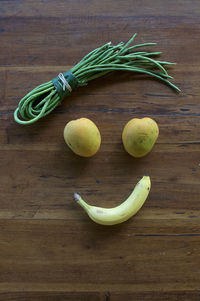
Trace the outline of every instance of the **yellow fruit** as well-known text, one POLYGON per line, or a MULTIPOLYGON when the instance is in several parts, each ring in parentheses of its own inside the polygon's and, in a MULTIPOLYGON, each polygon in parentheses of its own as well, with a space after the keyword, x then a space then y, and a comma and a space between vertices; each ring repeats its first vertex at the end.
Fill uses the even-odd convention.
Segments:
POLYGON ((73 152, 78 155, 84 157, 90 157, 94 155, 98 150, 100 146, 101 142, 101 138, 100 133, 97 127, 94 123, 94 122, 89 119, 85 118, 79 118, 81 119, 73 120, 67 123, 64 129, 64 139, 66 143, 73 152))
POLYGON ((74 193, 74 198, 79 205, 85 210, 90 218, 95 222, 102 225, 113 225, 121 223, 127 220, 138 212, 143 205, 148 196, 151 186, 150 176, 144 176, 137 184, 132 192, 126 200, 121 204, 115 207, 111 208, 107 208, 92 206, 85 202, 78 193, 74 193))
POLYGON ((141 119, 135 118, 130 120, 125 126, 123 130, 122 137, 123 144, 126 151, 132 156, 137 158, 142 157, 149 153, 153 147, 158 137, 159 133, 159 129, 157 124, 153 119, 146 117, 141 119))

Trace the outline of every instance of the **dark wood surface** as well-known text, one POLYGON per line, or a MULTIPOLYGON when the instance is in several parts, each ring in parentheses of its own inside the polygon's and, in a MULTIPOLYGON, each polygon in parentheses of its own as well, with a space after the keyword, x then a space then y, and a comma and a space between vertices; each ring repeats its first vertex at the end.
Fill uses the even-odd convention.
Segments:
POLYGON ((0 207, 0 300, 97 301, 147 300, 156 301, 200 301, 200 117, 200 4, 199 0, 157 1, 149 0, 135 1, 77 0, 63 1, 8 1, 0 0, 0 207), (178 63, 169 71, 182 92, 178 94, 158 81, 132 74, 117 73, 91 82, 88 86, 77 90, 49 116, 30 126, 20 126, 13 121, 13 113, 20 99, 37 85, 47 81, 76 64, 86 53, 108 41, 115 43, 128 40, 134 32, 138 33, 136 43, 157 42, 156 51, 163 51, 162 59, 178 63), (128 196, 133 187, 143 174, 149 174, 152 181, 152 188, 148 199, 141 211, 126 223, 113 227, 104 227, 93 223, 73 200, 73 192, 78 191, 91 204, 110 207, 117 205, 128 196), (122 127, 132 118, 145 116, 155 118, 160 128, 159 138, 152 152, 142 159, 134 159, 124 151, 121 140, 122 127), (63 139, 63 129, 68 120, 84 117, 92 119, 99 127, 102 137, 101 149, 94 157, 87 159, 76 156, 66 146, 63 139))

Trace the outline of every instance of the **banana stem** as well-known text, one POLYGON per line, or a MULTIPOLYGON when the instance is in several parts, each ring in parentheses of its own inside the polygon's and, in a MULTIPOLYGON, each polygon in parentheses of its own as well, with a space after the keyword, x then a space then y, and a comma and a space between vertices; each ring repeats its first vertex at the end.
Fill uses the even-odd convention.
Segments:
POLYGON ((81 197, 78 193, 74 193, 74 198, 77 203, 86 211, 88 211, 89 210, 91 206, 86 203, 81 197))

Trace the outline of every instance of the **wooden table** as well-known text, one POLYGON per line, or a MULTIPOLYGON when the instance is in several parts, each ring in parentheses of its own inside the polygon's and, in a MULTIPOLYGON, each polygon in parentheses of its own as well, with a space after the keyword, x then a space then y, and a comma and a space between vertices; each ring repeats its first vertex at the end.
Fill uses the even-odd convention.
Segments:
POLYGON ((0 173, 0 300, 93 301, 149 300, 154 301, 170 300, 199 301, 200 297, 200 141, 200 4, 198 0, 156 1, 151 0, 131 1, 99 0, 65 1, 6 1, 0 2, 0 173), (157 42, 153 49, 163 52, 162 59, 178 63, 168 71, 174 78, 173 82, 183 91, 179 94, 160 82, 146 77, 128 73, 118 73, 93 81, 86 87, 78 89, 51 114, 31 126, 23 126, 14 122, 13 113, 20 99, 37 85, 47 81, 76 64, 85 54, 107 42, 127 41, 134 32, 138 33, 136 43, 157 42), (108 207, 121 203, 129 194, 136 183, 144 174, 149 174, 152 181, 152 188, 148 199, 141 211, 126 223, 113 227, 103 227, 92 222, 73 199, 73 193, 77 191, 91 204, 108 207), (146 116, 156 119, 160 129, 159 139, 151 153, 142 159, 134 159, 124 151, 121 140, 122 129, 128 120, 146 116), (101 148, 94 157, 86 159, 74 155, 64 142, 63 129, 68 120, 84 117, 92 119, 100 129, 102 140, 101 148))

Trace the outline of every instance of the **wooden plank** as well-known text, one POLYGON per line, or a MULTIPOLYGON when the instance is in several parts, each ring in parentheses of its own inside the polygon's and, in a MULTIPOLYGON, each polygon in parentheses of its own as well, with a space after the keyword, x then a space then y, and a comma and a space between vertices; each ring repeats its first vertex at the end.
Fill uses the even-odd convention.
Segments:
MULTIPOLYGON (((200 90, 199 86, 195 86, 194 78, 199 71, 198 67, 192 71, 193 67, 188 68, 186 64, 183 66, 177 66, 170 73, 178 79, 173 82, 183 89, 183 93, 178 94, 162 83, 149 77, 139 76, 133 73, 120 73, 116 79, 116 73, 112 73, 89 83, 87 87, 81 87, 74 91, 70 97, 63 101, 59 113, 64 113, 65 108, 68 110, 74 110, 73 114, 78 112, 83 113, 93 111, 106 114, 113 113, 123 113, 122 118, 125 113, 133 114, 139 116, 148 115, 154 115, 161 116, 165 115, 184 116, 199 116, 199 106, 198 97, 200 90), (179 78, 182 74, 186 77, 189 71, 191 71, 186 86, 179 83, 179 78), (189 90, 186 97, 185 91, 189 90), (187 68, 187 72, 183 70, 187 68)), ((55 77, 61 71, 69 70, 72 66, 49 66, 45 68, 38 66, 25 68, 19 67, 0 67, 0 77, 2 80, 2 88, 0 93, 1 99, 0 117, 5 119, 5 101, 6 103, 6 109, 12 110, 11 114, 17 106, 20 99, 38 85, 48 81, 55 77)))
POLYGON ((163 1, 157 1, 156 7, 150 2, 146 0, 142 0, 133 4, 131 0, 124 2, 120 2, 116 3, 113 1, 108 2, 106 7, 103 2, 99 2, 98 0, 94 0, 90 6, 87 0, 80 1, 80 0, 75 3, 71 1, 66 2, 66 1, 59 0, 55 3, 53 0, 43 1, 37 1, 37 8, 35 5, 35 1, 31 0, 23 0, 19 2, 15 2, 7 0, 3 0, 1 6, 1 16, 13 16, 13 10, 17 16, 24 16, 28 17, 33 16, 50 16, 54 17, 56 16, 60 18, 64 17, 77 16, 77 14, 80 16, 85 16, 89 19, 95 16, 105 16, 116 17, 131 16, 138 17, 138 15, 146 15, 150 17, 154 18, 161 15, 163 17, 171 15, 172 16, 188 16, 193 15, 199 17, 199 12, 200 12, 198 0, 193 0, 191 5, 191 1, 185 0, 177 0, 175 4, 172 0, 167 3, 163 3, 163 1), (130 12, 130 6, 132 9, 130 12))
POLYGON ((191 301, 189 300, 199 301, 199 291, 176 291, 164 293, 156 292, 148 291, 150 292, 144 292, 140 293, 136 292, 128 293, 130 292, 120 293, 121 292, 113 293, 108 291, 103 293, 81 292, 66 293, 60 292, 48 292, 50 293, 44 292, 24 292, 4 293, 0 293, 0 297, 4 300, 27 301, 27 297, 29 301, 55 301, 53 300, 60 301, 120 301, 125 298, 131 301, 142 301, 140 300, 148 301, 151 295, 151 300, 156 301, 161 301, 159 300, 168 301, 180 301, 178 300, 191 301))
MULTIPOLYGON (((157 48, 165 53, 165 58, 181 63, 185 62, 196 65, 199 60, 198 49, 198 35, 200 30, 199 19, 199 6, 197 2, 191 6, 189 1, 179 1, 172 5, 173 9, 170 10, 168 5, 168 14, 166 14, 166 7, 160 0, 160 9, 150 8, 148 2, 144 0, 144 6, 147 6, 148 14, 142 13, 137 9, 138 6, 130 12, 128 8, 133 2, 129 0, 126 7, 122 1, 114 10, 117 16, 113 16, 112 10, 109 14, 95 14, 93 8, 96 6, 91 6, 87 14, 81 13, 77 13, 77 7, 81 8, 85 1, 75 7, 76 14, 71 5, 69 10, 58 4, 51 1, 51 4, 45 5, 39 2, 41 10, 35 7, 35 2, 25 1, 21 1, 20 5, 14 4, 15 8, 1 9, 2 15, 0 21, 0 33, 1 39, 0 64, 9 65, 45 65, 49 64, 56 65, 76 63, 84 55, 90 51, 109 41, 116 43, 122 40, 126 42, 136 31, 138 34, 137 43, 154 41, 158 43, 157 48), (183 60, 180 55, 184 51, 183 60), (12 51, 13 44, 16 51, 12 51), (177 43, 177 36, 180 37, 177 43), (157 9, 157 14, 153 11, 157 9), (6 10, 10 11, 7 15, 6 10)), ((105 5, 101 3, 100 5, 105 11, 105 5)), ((3 5, 8 5, 4 0, 3 5)))
POLYGON ((120 202, 125 199, 143 174, 150 173, 152 181, 152 188, 148 204, 151 206, 166 208, 181 208, 194 210, 199 208, 199 187, 198 176, 200 171, 198 150, 195 152, 171 152, 167 153, 159 152, 153 152, 141 161, 132 159, 123 150, 116 152, 111 148, 96 155, 91 161, 76 157, 63 143, 62 149, 55 151, 40 151, 40 149, 31 152, 30 147, 26 150, 9 150, 1 151, 2 156, 1 163, 2 172, 1 177, 1 182, 3 185, 1 189, 2 196, 1 209, 6 209, 7 204, 14 205, 21 208, 24 205, 45 205, 52 204, 63 205, 72 204, 73 193, 77 191, 84 195, 91 203, 112 206, 120 202), (185 156, 193 157, 190 161, 184 160, 185 156), (111 186, 115 187, 115 191, 109 188, 111 186), (162 169, 160 166, 163 160, 162 169), (5 172, 7 168, 10 172, 5 172), (177 162, 177 156, 180 158, 177 162))
POLYGON ((19 221, 1 221, 1 256, 0 260, 1 270, 0 281, 1 279, 0 291, 10 287, 11 290, 20 291, 23 286, 25 290, 41 291, 45 290, 52 291, 78 291, 103 291, 107 290, 116 291, 160 291, 164 285, 166 291, 179 290, 184 286, 186 290, 199 289, 199 272, 197 262, 199 263, 199 235, 179 235, 175 234, 167 235, 142 235, 136 234, 134 229, 125 224, 117 227, 104 228, 94 224, 90 226, 87 222, 79 224, 67 221, 19 221), (145 245, 151 245, 147 249, 145 245), (162 270, 165 265, 165 271, 162 270))

